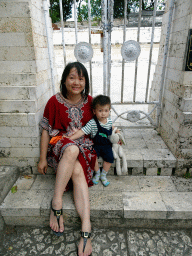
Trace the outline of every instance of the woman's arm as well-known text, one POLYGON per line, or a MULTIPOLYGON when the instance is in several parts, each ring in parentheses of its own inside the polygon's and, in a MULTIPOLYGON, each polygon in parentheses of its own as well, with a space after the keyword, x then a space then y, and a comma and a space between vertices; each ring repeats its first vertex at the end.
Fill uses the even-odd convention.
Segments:
POLYGON ((40 155, 40 160, 38 166, 38 172, 42 174, 46 174, 48 166, 47 161, 47 154, 48 146, 50 139, 50 137, 48 131, 43 129, 41 137, 40 155))
POLYGON ((78 130, 76 133, 69 137, 71 140, 75 140, 79 138, 85 134, 82 130, 78 130))

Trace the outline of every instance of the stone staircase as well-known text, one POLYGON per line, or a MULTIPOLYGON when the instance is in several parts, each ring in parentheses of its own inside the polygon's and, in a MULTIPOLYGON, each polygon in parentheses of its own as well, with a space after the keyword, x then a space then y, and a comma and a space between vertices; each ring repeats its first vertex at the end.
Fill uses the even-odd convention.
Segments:
MULTIPOLYGON (((119 176, 115 175, 115 168, 111 168, 108 177, 111 183, 108 187, 103 187, 101 183, 90 188, 91 220, 93 226, 114 227, 114 226, 123 227, 129 226, 134 227, 168 227, 192 227, 192 180, 173 176, 174 169, 176 164, 176 159, 168 149, 157 132, 151 129, 122 129, 127 144, 123 146, 127 157, 128 169, 128 174, 124 176, 119 176)), ((48 174, 43 176, 38 174, 22 175, 16 180, 14 186, 17 186, 17 192, 13 193, 10 191, 0 206, 1 215, 4 221, 7 225, 48 225, 49 221, 50 207, 50 203, 54 189, 55 177, 50 169, 48 174)), ((80 220, 74 206, 72 191, 64 193, 63 200, 64 217, 65 225, 75 226, 80 224, 80 220)))

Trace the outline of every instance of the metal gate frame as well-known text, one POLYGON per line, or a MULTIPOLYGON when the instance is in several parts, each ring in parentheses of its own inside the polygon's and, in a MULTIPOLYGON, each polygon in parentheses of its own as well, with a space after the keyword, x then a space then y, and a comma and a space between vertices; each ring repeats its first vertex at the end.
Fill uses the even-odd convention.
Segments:
MULTIPOLYGON (((162 105, 162 101, 164 89, 166 66, 168 54, 169 41, 170 35, 171 25, 175 0, 170 0, 169 7, 169 19, 167 27, 166 38, 164 49, 164 54, 162 70, 160 85, 159 97, 158 101, 148 101, 149 83, 150 74, 154 35, 156 13, 157 3, 158 0, 154 0, 154 5, 152 25, 151 41, 149 57, 148 71, 146 89, 145 97, 145 101, 136 101, 137 76, 138 64, 138 59, 135 60, 135 75, 134 86, 133 101, 123 101, 124 85, 124 71, 125 61, 126 60, 122 59, 122 69, 121 92, 121 102, 112 102, 112 108, 117 117, 112 121, 115 122, 119 118, 132 122, 136 122, 145 118, 149 120, 153 128, 154 127, 158 127, 160 122, 161 111, 162 105), (154 105, 153 109, 149 113, 139 110, 125 111, 119 114, 115 109, 115 105, 138 105, 141 104, 149 104, 154 105), (157 109, 156 122, 149 116, 157 109), (127 118, 122 116, 127 113, 127 118)), ((102 17, 103 39, 103 94, 109 96, 110 96, 111 70, 111 35, 113 23, 113 12, 114 0, 102 0, 102 17)), ((64 36, 63 12, 62 7, 62 0, 59 0, 60 6, 61 23, 63 52, 64 62, 64 67, 66 64, 66 56, 64 36)), ((124 22, 123 39, 123 43, 126 42, 127 8, 127 0, 124 0, 124 22)), ((88 17, 89 25, 88 29, 89 37, 89 44, 91 44, 91 9, 90 0, 88 0, 88 17)), ((76 44, 78 44, 77 17, 76 13, 77 11, 76 4, 76 0, 74 0, 74 9, 75 31, 75 36, 76 44)), ((140 0, 139 8, 138 23, 137 42, 140 42, 141 11, 142 0, 140 0)), ((49 6, 49 0, 44 0, 43 4, 45 16, 46 27, 48 26, 47 21, 47 10, 49 6)), ((89 61, 90 69, 90 75, 91 95, 93 91, 92 86, 92 63, 93 62, 89 61)), ((47 30, 48 45, 52 44, 51 43, 51 39, 47 30)), ((52 58, 50 56, 50 61, 51 71, 53 65, 52 58)), ((53 87, 54 89, 54 82, 53 87)))
MULTIPOLYGON (((159 99, 158 101, 148 101, 149 86, 149 82, 151 67, 152 52, 153 48, 154 36, 155 23, 157 4, 157 0, 155 0, 154 5, 152 25, 151 41, 149 57, 148 71, 146 89, 145 98, 145 102, 136 102, 137 75, 138 65, 138 58, 136 59, 135 64, 135 75, 134 86, 133 101, 127 102, 123 101, 124 83, 124 69, 125 61, 126 60, 122 59, 122 72, 121 95, 121 102, 112 102, 112 108, 115 113, 117 117, 112 121, 114 122, 120 117, 125 120, 136 122, 145 118, 147 118, 150 122, 153 127, 158 127, 159 125, 162 105, 162 99, 164 90, 166 66, 168 54, 169 41, 173 11, 174 7, 174 0, 171 0, 170 5, 169 19, 167 29, 166 39, 164 49, 163 67, 162 72, 160 84, 159 99), (115 109, 114 105, 128 105, 149 104, 154 105, 153 109, 148 113, 146 113, 140 110, 139 111, 135 110, 131 111, 125 111, 119 114, 115 109), (149 116, 157 109, 156 122, 149 116), (128 114, 126 118, 122 116, 127 113, 128 114), (140 114, 144 114, 142 118, 140 114)), ((102 0, 102 8, 103 10, 102 15, 102 19, 104 35, 104 41, 103 45, 104 51, 104 59, 103 63, 104 67, 104 94, 110 96, 111 63, 111 32, 113 20, 113 0, 102 0)), ((127 0, 124 0, 124 23, 123 44, 126 40, 127 8, 127 0)), ((140 40, 141 12, 142 0, 140 0, 139 7, 139 13, 137 39, 138 44, 140 40)))

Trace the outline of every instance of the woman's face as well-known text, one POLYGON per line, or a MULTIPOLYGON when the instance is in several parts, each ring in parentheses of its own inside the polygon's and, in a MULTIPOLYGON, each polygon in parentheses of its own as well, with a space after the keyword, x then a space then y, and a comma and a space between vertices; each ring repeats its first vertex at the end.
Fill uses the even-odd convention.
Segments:
POLYGON ((83 76, 79 76, 76 68, 72 68, 70 71, 70 72, 66 79, 65 84, 67 90, 67 94, 71 96, 75 95, 79 95, 84 90, 85 86, 85 77, 83 76))

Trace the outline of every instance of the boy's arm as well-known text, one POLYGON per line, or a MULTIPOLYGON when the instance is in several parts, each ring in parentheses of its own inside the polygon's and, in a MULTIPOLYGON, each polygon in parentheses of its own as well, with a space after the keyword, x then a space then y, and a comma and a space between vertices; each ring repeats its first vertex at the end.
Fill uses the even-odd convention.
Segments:
POLYGON ((92 119, 83 127, 81 128, 83 129, 81 129, 76 132, 71 136, 69 137, 71 140, 75 140, 86 134, 87 135, 91 133, 91 123, 92 119))
POLYGON ((85 134, 82 130, 83 129, 79 130, 77 132, 68 138, 72 139, 70 140, 75 140, 79 138, 85 134))

